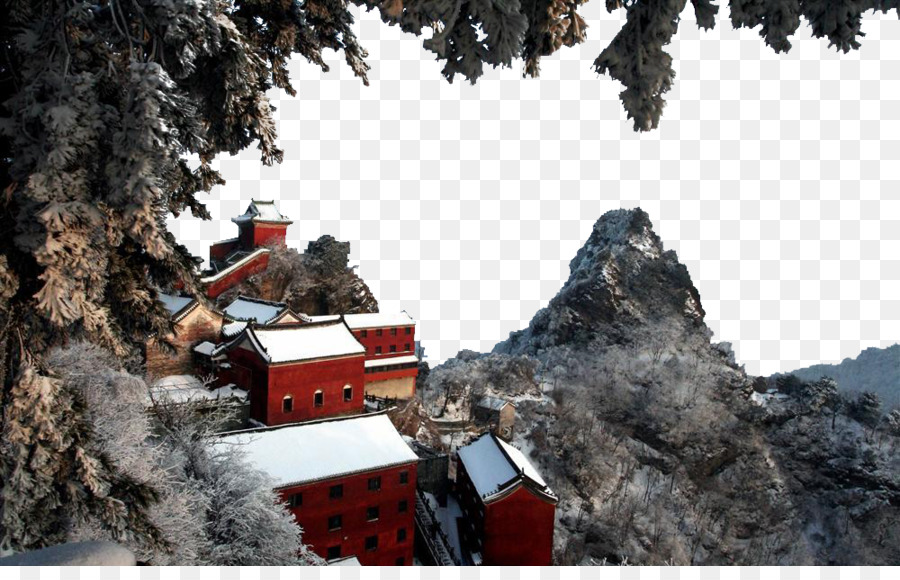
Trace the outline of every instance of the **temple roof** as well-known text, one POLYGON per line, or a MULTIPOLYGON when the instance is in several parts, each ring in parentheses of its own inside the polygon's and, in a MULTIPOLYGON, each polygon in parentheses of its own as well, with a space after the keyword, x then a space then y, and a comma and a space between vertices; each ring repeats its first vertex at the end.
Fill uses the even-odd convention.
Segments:
POLYGON ((404 311, 399 313, 372 313, 350 314, 343 315, 348 327, 354 330, 360 329, 408 326, 413 326, 415 322, 408 313, 404 311))
POLYGON ((342 322, 327 323, 281 324, 266 326, 248 325, 242 334, 229 344, 229 349, 248 340, 253 349, 269 364, 303 361, 365 354, 365 349, 342 322))
POLYGON ((243 215, 232 218, 233 222, 239 225, 252 222, 256 223, 260 222, 269 223, 292 224, 291 220, 281 214, 275 205, 274 201, 256 200, 250 200, 252 201, 243 215))
POLYGON ((243 452, 250 463, 273 478, 277 487, 281 488, 368 471, 417 462, 419 458, 408 446, 385 414, 372 414, 360 416, 336 418, 268 428, 227 433, 215 445, 235 445, 243 452))
POLYGON ((222 310, 233 320, 238 321, 245 321, 254 320, 260 324, 265 324, 275 318, 288 308, 285 303, 264 300, 242 295, 240 295, 222 310))
POLYGON ((524 484, 552 501, 556 502, 556 497, 533 466, 521 451, 489 433, 486 433, 458 450, 458 456, 470 478, 477 492, 485 502, 504 496, 506 492, 524 484))

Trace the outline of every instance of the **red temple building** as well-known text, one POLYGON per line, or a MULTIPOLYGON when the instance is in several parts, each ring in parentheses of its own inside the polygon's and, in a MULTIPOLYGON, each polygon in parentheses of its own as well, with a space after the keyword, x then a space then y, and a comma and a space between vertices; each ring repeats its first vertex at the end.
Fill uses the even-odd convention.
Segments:
POLYGON ((362 412, 364 408, 364 347, 357 341, 343 322, 337 321, 273 324, 264 326, 248 322, 239 334, 220 351, 227 355, 227 367, 220 375, 220 381, 231 383, 250 392, 250 417, 266 425, 277 425, 331 416, 362 412))
POLYGON ((224 435, 220 440, 221 445, 239 445, 250 463, 276 480, 276 490, 288 505, 303 530, 303 541, 318 555, 330 561, 356 556, 362 565, 411 565, 413 560, 414 522, 417 456, 404 441, 385 414, 372 414, 364 416, 322 420, 293 425, 236 432, 224 435))
POLYGON ((231 219, 240 228, 238 237, 218 242, 210 247, 210 269, 201 280, 205 286, 208 298, 214 298, 249 277, 263 271, 268 267, 269 253, 267 246, 285 243, 287 227, 293 222, 279 212, 273 201, 252 200, 244 214, 231 219))
POLYGON ((419 360, 415 353, 415 323, 406 311, 398 314, 380 313, 348 314, 344 316, 344 320, 357 339, 365 348, 365 388, 366 394, 382 397, 409 399, 414 397, 419 360))
POLYGON ((558 499, 521 451, 490 433, 486 433, 458 451, 456 489, 465 522, 459 526, 459 535, 469 560, 476 565, 552 565, 552 556, 555 510, 558 499))

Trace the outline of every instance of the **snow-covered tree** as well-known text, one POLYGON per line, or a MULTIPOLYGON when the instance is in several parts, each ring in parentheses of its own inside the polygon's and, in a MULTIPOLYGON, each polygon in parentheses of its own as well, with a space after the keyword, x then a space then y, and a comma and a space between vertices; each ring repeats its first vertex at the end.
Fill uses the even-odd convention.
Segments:
MULTIPOLYGON (((90 416, 98 446, 115 465, 118 471, 128 475, 135 481, 153 490, 158 499, 147 507, 147 516, 166 543, 148 544, 139 534, 123 539, 141 561, 162 565, 185 565, 198 563, 206 544, 203 520, 199 517, 206 500, 200 489, 176 477, 176 471, 172 469, 171 449, 154 441, 149 417, 146 411, 148 403, 148 388, 144 380, 120 368, 117 359, 110 353, 88 342, 75 342, 64 348, 53 349, 47 358, 47 364, 58 375, 65 386, 81 397, 90 416)), ((68 517, 67 537, 71 540, 98 540, 115 539, 96 517, 80 518, 68 517)))
POLYGON ((55 517, 45 522, 59 540, 119 540, 133 550, 139 560, 157 565, 287 565, 318 562, 301 543, 301 530, 274 492, 268 477, 249 466, 237 449, 224 451, 213 446, 215 429, 229 419, 230 407, 186 404, 169 405, 153 401, 145 381, 120 368, 115 356, 91 343, 75 342, 64 348, 55 348, 47 357, 47 364, 62 386, 83 402, 85 414, 91 417, 94 445, 132 484, 151 491, 157 499, 141 511, 157 532, 158 542, 148 542, 141 534, 119 535, 105 523, 101 514, 80 512, 77 505, 64 504, 57 507, 55 517))
POLYGON ((198 490, 204 500, 195 515, 204 527, 207 542, 198 557, 202 563, 212 565, 256 565, 261 566, 306 564, 315 565, 323 563, 301 543, 301 530, 287 507, 273 490, 273 484, 269 477, 250 466, 243 457, 241 449, 215 445, 217 427, 230 421, 230 411, 227 407, 210 408, 208 403, 169 404, 154 400, 153 413, 161 443, 170 450, 169 461, 176 476, 183 484, 198 490))
MULTIPOLYGON (((355 38, 349 0, 8 0, 0 4, 0 191, 0 361, 4 441, 0 449, 1 508, 10 530, 32 516, 27 499, 50 493, 41 487, 78 463, 81 467, 58 484, 80 490, 86 501, 134 506, 130 486, 104 485, 93 474, 114 481, 113 471, 101 476, 104 460, 81 443, 87 428, 72 405, 41 364, 40 356, 68 339, 85 337, 124 357, 149 334, 168 335, 170 322, 156 292, 179 283, 187 292, 196 289, 194 261, 166 229, 165 216, 188 211, 204 219, 210 216, 197 195, 224 181, 209 165, 217 154, 257 146, 266 165, 282 160, 267 90, 275 87, 294 94, 287 68, 293 53, 324 69, 323 49, 341 50, 351 70, 367 84, 366 52, 355 38), (66 411, 66 419, 47 415, 66 411)), ((540 57, 585 40, 586 22, 576 13, 583 0, 352 0, 357 5, 378 9, 384 21, 414 35, 433 29, 422 44, 444 62, 443 74, 450 82, 459 74, 474 83, 488 66, 511 66, 513 58, 524 58, 526 74, 538 74, 540 57)), ((671 41, 688 0, 606 0, 608 10, 625 8, 627 23, 595 61, 595 69, 623 82, 622 101, 637 130, 656 127, 675 73, 663 47, 671 41)), ((803 15, 814 33, 844 51, 858 47, 863 12, 898 9, 898 2, 878 0, 731 0, 732 25, 755 27, 776 51, 786 51, 803 15)), ((707 0, 691 0, 700 27, 712 28, 718 7, 707 0)), ((134 514, 122 514, 118 524, 141 527, 134 514)), ((23 542, 30 532, 15 531, 23 542)))

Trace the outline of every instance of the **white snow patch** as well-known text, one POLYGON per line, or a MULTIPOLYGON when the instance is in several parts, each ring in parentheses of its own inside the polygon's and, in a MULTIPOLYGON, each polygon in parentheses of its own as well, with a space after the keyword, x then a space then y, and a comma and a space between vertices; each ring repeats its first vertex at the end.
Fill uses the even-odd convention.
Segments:
POLYGON ((407 355, 409 356, 391 357, 374 360, 368 360, 364 363, 366 368, 374 368, 391 365, 400 364, 418 363, 419 359, 414 355, 407 355))
POLYGON ((236 322, 230 323, 223 326, 222 331, 223 335, 227 337, 232 337, 236 336, 246 328, 248 322, 242 321, 238 321, 236 322))
POLYGON ((237 445, 242 447, 248 460, 257 468, 270 475, 279 487, 283 487, 419 461, 417 455, 410 449, 386 415, 371 415, 278 427, 265 430, 237 432, 223 435, 214 446, 237 445))
POLYGON ((413 325, 414 322, 409 314, 404 312, 394 314, 390 313, 378 313, 348 314, 343 317, 350 328, 355 330, 358 329, 384 327, 407 326, 413 325))
POLYGON ((503 454, 499 446, 495 444, 493 437, 487 435, 479 438, 468 445, 459 449, 458 454, 476 490, 481 497, 486 497, 498 491, 501 486, 515 478, 518 472, 503 454))
POLYGON ((198 353, 208 356, 212 356, 218 345, 208 341, 203 341, 195 346, 193 350, 198 353))
POLYGON ((182 296, 177 296, 161 293, 157 296, 159 300, 169 312, 171 316, 174 316, 192 302, 194 299, 190 297, 182 296))
POLYGON ((291 327, 280 327, 276 326, 252 329, 248 332, 256 339, 263 350, 263 354, 272 363, 296 361, 350 355, 365 354, 365 349, 342 323, 323 326, 315 325, 291 327))
POLYGON ((223 309, 228 316, 233 319, 243 321, 255 320, 261 324, 265 324, 286 309, 286 305, 279 303, 264 303, 254 300, 249 300, 243 297, 239 297, 223 309))
POLYGON ((153 400, 162 403, 170 403, 174 404, 210 400, 221 400, 233 398, 243 401, 247 401, 248 393, 232 384, 209 390, 197 377, 189 375, 171 375, 163 378, 155 382, 150 388, 147 400, 149 406, 153 400))

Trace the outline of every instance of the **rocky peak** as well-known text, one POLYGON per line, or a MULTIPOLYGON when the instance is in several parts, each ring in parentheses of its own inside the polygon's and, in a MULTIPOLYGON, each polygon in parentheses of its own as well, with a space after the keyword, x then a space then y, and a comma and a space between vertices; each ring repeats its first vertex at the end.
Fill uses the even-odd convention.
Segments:
POLYGON ((589 238, 570 263, 570 276, 560 291, 547 307, 536 314, 528 329, 511 334, 509 339, 496 347, 496 352, 529 353, 555 345, 581 343, 602 337, 614 342, 628 341, 631 329, 649 324, 669 326, 679 334, 687 332, 708 341, 710 334, 703 321, 704 314, 699 294, 693 285, 686 268, 680 263, 674 251, 666 251, 659 237, 655 234, 648 214, 639 208, 614 210, 606 213, 596 222, 589 238))

